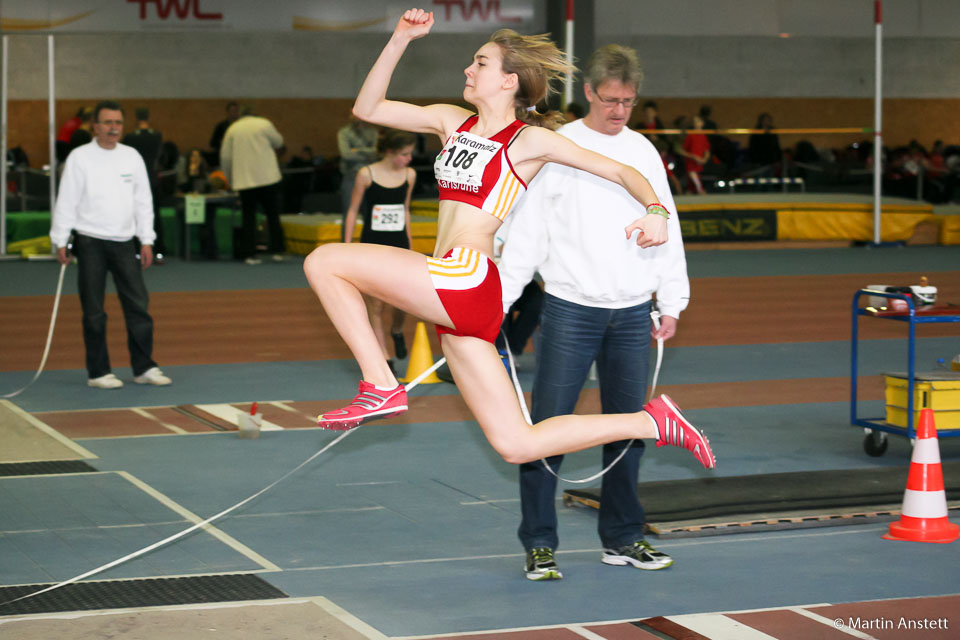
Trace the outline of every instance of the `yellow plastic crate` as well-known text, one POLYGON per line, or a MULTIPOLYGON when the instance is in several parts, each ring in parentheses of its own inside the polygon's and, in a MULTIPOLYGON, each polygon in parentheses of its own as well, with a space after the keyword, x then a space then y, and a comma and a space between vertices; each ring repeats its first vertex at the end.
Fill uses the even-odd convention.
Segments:
MULTIPOLYGON (((935 424, 939 430, 948 429, 960 429, 960 374, 947 371, 941 372, 923 372, 915 373, 914 394, 914 427, 916 427, 920 410, 927 408, 934 410, 935 424)), ((885 374, 886 422, 903 428, 907 426, 908 383, 906 372, 885 374)))
MULTIPOLYGON (((316 247, 322 244, 342 241, 342 216, 338 214, 306 214, 304 215, 281 215, 281 222, 284 233, 286 248, 288 252, 301 255, 307 255, 316 247)), ((432 254, 436 240, 437 221, 415 219, 410 222, 413 239, 413 250, 426 254, 432 254)), ((354 240, 358 242, 362 229, 362 221, 355 226, 354 240)))

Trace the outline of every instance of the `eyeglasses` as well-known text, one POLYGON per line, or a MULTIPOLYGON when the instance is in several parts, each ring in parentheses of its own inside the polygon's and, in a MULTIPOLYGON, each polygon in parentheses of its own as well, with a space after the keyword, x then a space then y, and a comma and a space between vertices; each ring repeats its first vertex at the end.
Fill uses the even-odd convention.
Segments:
POLYGON ((631 109, 636 106, 638 102, 638 98, 636 97, 628 99, 623 99, 605 98, 596 93, 595 94, 599 101, 608 108, 612 108, 618 105, 623 107, 626 109, 631 109))

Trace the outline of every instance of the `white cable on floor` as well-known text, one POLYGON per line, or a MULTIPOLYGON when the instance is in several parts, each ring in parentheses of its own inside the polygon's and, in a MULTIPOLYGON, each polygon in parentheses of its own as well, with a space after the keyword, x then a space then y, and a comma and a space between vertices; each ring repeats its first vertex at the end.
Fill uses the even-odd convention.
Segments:
POLYGON ((62 264, 60 271, 55 297, 54 305, 50 321, 46 343, 39 367, 31 381, 25 386, 11 393, 0 396, 0 398, 6 399, 16 397, 38 380, 45 366, 49 354, 55 327, 62 291, 62 287, 67 264, 62 264))
MULTIPOLYGON (((123 557, 69 579, 15 599, 0 603, 0 607, 50 592, 103 572, 173 542, 215 522, 266 493, 304 467, 348 436, 360 427, 346 431, 294 468, 264 488, 232 506, 184 530, 123 557)), ((54 309, 49 332, 47 345, 40 368, 41 372, 46 360, 53 332, 60 296, 64 272, 66 265, 62 265, 54 309)), ((530 418, 516 374, 516 368, 508 347, 511 373, 523 414, 529 423, 530 418)), ((404 387, 409 392, 425 378, 446 362, 446 358, 441 358, 404 387)), ((623 456, 633 441, 631 440, 615 461, 605 469, 591 477, 583 480, 570 480, 557 476, 560 480, 573 483, 581 483, 591 481, 603 475, 623 456)), ((651 390, 652 396, 660 366, 662 351, 662 340, 658 340, 658 352, 657 369, 654 376, 654 386, 651 390)), ((658 314, 654 319, 655 325, 659 328, 658 314)), ((546 468, 555 475, 552 469, 543 461, 546 468)), ((39 370, 33 381, 39 377, 39 370)), ((12 395, 20 394, 21 390, 12 395)))
MULTIPOLYGON (((123 557, 69 579, 37 591, 0 604, 0 607, 58 589, 95 575, 143 555, 177 540, 199 529, 207 526, 245 505, 269 491, 317 458, 352 433, 357 431, 359 427, 345 431, 335 439, 294 468, 264 488, 238 503, 184 530, 123 557)), ((446 360, 442 359, 405 386, 406 391, 410 391, 420 383, 423 379, 442 365, 446 360)))
MULTIPOLYGON (((620 461, 636 440, 631 439, 613 462, 594 475, 581 479, 571 479, 560 476, 553 470, 545 459, 541 459, 541 463, 548 472, 559 480, 572 484, 583 484, 594 481, 604 475, 620 461)), ((510 372, 523 414, 529 424, 533 424, 516 374, 516 368, 509 345, 507 345, 507 353, 510 365, 510 372)), ((655 391, 661 365, 663 352, 663 338, 658 338, 657 360, 648 399, 653 397, 655 391)), ((650 313, 652 321, 656 329, 660 329, 660 312, 654 308, 650 313)))

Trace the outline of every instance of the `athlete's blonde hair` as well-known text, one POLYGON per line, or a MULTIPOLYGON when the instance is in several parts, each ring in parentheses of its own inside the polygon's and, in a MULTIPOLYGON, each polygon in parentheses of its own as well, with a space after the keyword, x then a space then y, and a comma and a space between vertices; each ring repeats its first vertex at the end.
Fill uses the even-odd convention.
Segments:
POLYGON ((499 46, 503 57, 502 68, 504 73, 518 75, 518 86, 515 96, 515 103, 518 119, 529 124, 555 129, 563 122, 563 115, 555 111, 542 114, 528 109, 544 101, 548 95, 557 92, 556 88, 550 85, 552 81, 567 73, 574 73, 577 69, 567 64, 564 53, 545 35, 522 35, 510 29, 501 29, 493 34, 489 41, 499 46))

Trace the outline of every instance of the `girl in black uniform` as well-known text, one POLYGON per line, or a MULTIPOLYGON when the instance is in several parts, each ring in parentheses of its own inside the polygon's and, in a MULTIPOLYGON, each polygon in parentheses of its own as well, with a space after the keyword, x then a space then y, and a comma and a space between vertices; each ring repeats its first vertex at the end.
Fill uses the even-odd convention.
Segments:
MULTIPOLYGON (((392 129, 384 135, 379 145, 382 158, 377 162, 361 169, 357 176, 345 222, 345 243, 353 241, 358 212, 362 215, 363 224, 360 242, 384 245, 407 249, 413 247, 410 226, 410 200, 416 177, 415 171, 409 167, 416 139, 413 134, 392 129)), ((365 296, 371 321, 384 356, 389 359, 383 327, 384 303, 373 297, 365 296)), ((401 310, 393 308, 391 331, 396 359, 406 358, 407 351, 402 330, 406 314, 401 310)))

